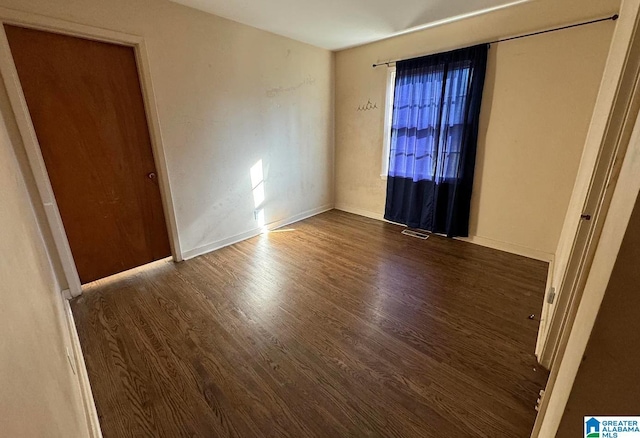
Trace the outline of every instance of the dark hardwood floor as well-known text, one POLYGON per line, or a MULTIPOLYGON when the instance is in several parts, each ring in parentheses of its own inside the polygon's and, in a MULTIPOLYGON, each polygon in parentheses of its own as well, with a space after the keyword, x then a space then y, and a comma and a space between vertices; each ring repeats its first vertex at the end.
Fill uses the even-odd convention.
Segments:
POLYGON ((545 385, 547 374, 535 365, 534 349, 538 322, 527 317, 541 312, 547 264, 435 235, 424 241, 399 234, 402 228, 335 210, 180 264, 164 261, 135 272, 92 283, 72 305, 105 438, 128 437, 528 437, 534 421, 537 393, 545 385))

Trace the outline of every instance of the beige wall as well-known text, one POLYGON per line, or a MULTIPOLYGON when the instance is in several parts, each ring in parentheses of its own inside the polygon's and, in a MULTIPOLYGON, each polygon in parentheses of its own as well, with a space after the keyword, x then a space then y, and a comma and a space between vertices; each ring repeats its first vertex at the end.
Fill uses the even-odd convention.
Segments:
POLYGON ((330 52, 163 0, 0 0, 0 6, 142 36, 146 42, 172 190, 182 251, 187 256, 212 248, 237 236, 243 236, 258 229, 254 214, 250 169, 259 159, 263 162, 266 188, 265 217, 267 223, 286 219, 333 204, 333 87, 334 55, 330 52))
MULTIPOLYGON (((547 258, 555 252, 575 178, 615 23, 609 22, 493 45, 490 50, 487 76, 481 114, 480 134, 470 222, 470 238, 476 242, 540 258, 547 258)), ((381 217, 384 211, 386 181, 380 178, 386 75, 386 67, 370 68, 375 62, 443 51, 528 31, 610 14, 618 9, 619 0, 585 3, 577 0, 551 1, 540 0, 511 8, 341 52, 336 55, 336 207, 374 217, 381 217), (355 109, 369 99, 378 105, 378 110, 362 112, 355 109)))
MULTIPOLYGON (((6 125, 0 118, 0 258, 0 295, 2 300, 0 314, 0 436, 21 438, 81 437, 86 435, 86 425, 79 396, 77 380, 70 367, 66 352, 68 333, 63 319, 62 300, 44 245, 10 138, 6 125)), ((0 97, 6 99, 3 88, 0 97)))
POLYGON ((640 351, 638 347, 640 343, 640 271, 637 266, 640 259, 640 202, 637 200, 600 309, 557 434, 558 438, 582 436, 584 416, 611 415, 638 415, 640 411, 640 365, 640 351))

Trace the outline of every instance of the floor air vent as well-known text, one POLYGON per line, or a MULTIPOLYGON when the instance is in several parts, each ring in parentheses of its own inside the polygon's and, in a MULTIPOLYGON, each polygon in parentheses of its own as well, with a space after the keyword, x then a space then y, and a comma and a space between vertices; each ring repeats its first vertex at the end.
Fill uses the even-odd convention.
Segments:
POLYGON ((402 234, 421 239, 425 240, 429 238, 429 234, 422 232, 412 230, 408 229, 406 229, 401 232, 402 234))

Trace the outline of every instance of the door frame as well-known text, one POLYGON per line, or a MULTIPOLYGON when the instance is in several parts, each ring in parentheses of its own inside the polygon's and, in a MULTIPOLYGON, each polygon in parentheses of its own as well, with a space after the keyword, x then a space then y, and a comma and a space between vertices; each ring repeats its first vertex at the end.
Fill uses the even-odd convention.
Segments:
POLYGON ((0 7, 0 69, 12 109, 36 184, 39 200, 43 206, 48 226, 52 234, 55 248, 61 264, 65 281, 60 281, 66 297, 70 298, 78 296, 82 293, 81 284, 50 181, 11 52, 4 27, 5 24, 18 26, 92 40, 131 47, 134 51, 152 147, 152 152, 158 176, 161 197, 173 260, 177 262, 182 261, 182 257, 173 199, 168 174, 168 170, 147 51, 145 42, 143 37, 102 28, 90 26, 30 13, 0 7))
POLYGON ((592 331, 607 289, 608 284, 634 208, 640 193, 640 112, 636 119, 631 139, 622 164, 619 177, 604 224, 601 236, 597 244, 593 261, 584 286, 584 292, 578 305, 573 324, 565 330, 566 340, 552 369, 531 436, 533 438, 543 438, 555 436, 559 427, 592 331))
MULTIPOLYGON (((640 0, 623 0, 620 15, 603 81, 603 88, 610 98, 610 106, 594 115, 594 123, 604 132, 603 141, 615 142, 615 152, 609 165, 608 184, 600 197, 598 224, 594 224, 585 253, 568 255, 566 263, 580 263, 579 280, 572 281, 572 295, 560 312, 564 320, 552 342, 545 346, 551 364, 551 371, 531 436, 543 438, 555 436, 559 427, 613 270, 622 241, 640 190, 640 0), (618 75, 608 81, 607 68, 618 75)), ((583 184, 576 184, 576 190, 588 191, 593 175, 586 175, 583 184)))
POLYGON ((592 263, 619 175, 622 163, 640 105, 640 96, 636 93, 640 67, 640 42, 637 37, 639 5, 638 0, 624 0, 614 33, 609 53, 578 173, 555 256, 555 266, 550 273, 554 278, 548 281, 546 293, 550 293, 550 287, 554 285, 556 294, 555 303, 551 307, 545 295, 541 325, 535 351, 540 363, 548 369, 552 369, 567 341, 592 263), (581 214, 590 214, 591 220, 581 220, 581 214))

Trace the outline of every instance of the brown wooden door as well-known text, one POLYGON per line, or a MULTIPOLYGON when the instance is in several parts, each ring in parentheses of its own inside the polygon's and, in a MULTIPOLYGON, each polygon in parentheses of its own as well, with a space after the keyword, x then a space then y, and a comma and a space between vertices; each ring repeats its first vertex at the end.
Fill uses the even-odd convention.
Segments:
POLYGON ((6 25, 6 33, 64 226, 81 281, 85 283, 153 261, 170 255, 170 247, 133 48, 47 32, 6 25))

